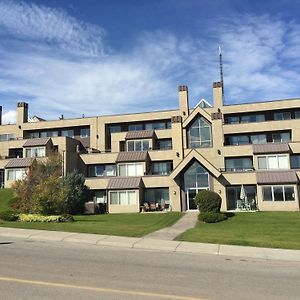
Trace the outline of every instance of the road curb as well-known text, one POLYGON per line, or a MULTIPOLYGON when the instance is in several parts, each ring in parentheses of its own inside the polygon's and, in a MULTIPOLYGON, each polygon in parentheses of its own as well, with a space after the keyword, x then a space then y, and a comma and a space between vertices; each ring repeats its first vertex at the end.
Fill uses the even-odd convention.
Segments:
POLYGON ((135 249, 165 251, 179 253, 204 254, 223 256, 254 258, 269 260, 278 260, 300 262, 300 250, 266 248, 242 246, 230 245, 225 245, 179 241, 171 241, 155 239, 103 235, 54 231, 10 228, 6 227, 0 227, 0 237, 7 238, 20 238, 25 240, 40 241, 47 241, 69 243, 91 244, 91 245, 135 249))

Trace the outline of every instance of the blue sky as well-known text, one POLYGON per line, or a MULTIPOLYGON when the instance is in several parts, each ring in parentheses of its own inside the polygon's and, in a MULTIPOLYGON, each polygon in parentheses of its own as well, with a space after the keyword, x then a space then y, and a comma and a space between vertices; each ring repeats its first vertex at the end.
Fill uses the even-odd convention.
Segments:
POLYGON ((202 98, 212 103, 212 82, 219 80, 218 45, 222 46, 224 70, 225 100, 227 104, 262 101, 300 97, 300 1, 294 0, 261 1, 231 0, 79 0, 50 0, 20 1, 0 0, 0 104, 4 108, 4 122, 14 122, 16 102, 21 100, 30 103, 30 115, 37 115, 49 119, 55 119, 62 114, 66 117, 112 114, 158 110, 178 107, 177 87, 181 84, 188 84, 191 108, 202 98))

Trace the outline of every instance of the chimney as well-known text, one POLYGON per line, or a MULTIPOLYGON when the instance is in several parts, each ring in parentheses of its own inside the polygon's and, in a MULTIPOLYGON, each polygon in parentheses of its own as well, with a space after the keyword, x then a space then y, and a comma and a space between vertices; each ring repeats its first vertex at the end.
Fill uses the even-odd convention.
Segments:
POLYGON ((2 106, 0 106, 0 125, 2 125, 2 106))
POLYGON ((188 88, 186 85, 182 85, 178 87, 179 97, 179 106, 181 113, 183 117, 184 118, 188 116, 189 115, 189 111, 188 94, 188 88))
POLYGON ((220 82, 214 82, 213 85, 213 93, 214 105, 213 105, 215 109, 219 109, 221 110, 223 106, 223 98, 222 83, 220 82))
POLYGON ((16 117, 17 125, 19 125, 20 127, 21 124, 29 122, 28 121, 28 104, 24 102, 18 102, 17 105, 17 119, 16 117))

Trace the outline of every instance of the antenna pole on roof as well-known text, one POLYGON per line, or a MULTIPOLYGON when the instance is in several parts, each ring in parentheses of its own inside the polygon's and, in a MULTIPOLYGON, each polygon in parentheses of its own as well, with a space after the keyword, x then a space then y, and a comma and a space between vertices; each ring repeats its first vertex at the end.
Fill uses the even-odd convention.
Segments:
POLYGON ((224 88, 223 73, 223 66, 222 55, 221 46, 219 46, 219 57, 220 73, 220 80, 222 87, 222 95, 224 98, 224 88))

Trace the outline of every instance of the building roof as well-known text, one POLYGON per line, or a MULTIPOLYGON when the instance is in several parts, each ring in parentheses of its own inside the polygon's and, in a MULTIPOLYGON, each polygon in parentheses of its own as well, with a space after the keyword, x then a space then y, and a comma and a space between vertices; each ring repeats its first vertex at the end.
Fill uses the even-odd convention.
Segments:
POLYGON ((277 153, 286 153, 290 151, 289 145, 286 143, 269 143, 265 144, 253 144, 253 153, 256 154, 260 154, 277 153))
POLYGON ((268 184, 287 183, 297 183, 298 179, 295 171, 287 170, 289 171, 263 171, 257 172, 256 177, 257 175, 257 183, 260 184, 268 184))
POLYGON ((46 138, 39 138, 31 139, 27 140, 23 146, 24 147, 29 147, 44 146, 52 139, 48 137, 46 138))
POLYGON ((145 151, 129 151, 127 152, 120 152, 117 157, 116 162, 123 162, 142 161, 146 161, 148 153, 145 151))
POLYGON ((6 168, 23 168, 30 167, 35 159, 33 158, 14 158, 10 160, 5 167, 6 168))
POLYGON ((141 177, 118 177, 114 178, 111 178, 108 183, 107 188, 108 189, 139 189, 140 185, 141 185, 142 179, 141 177))
POLYGON ((147 139, 153 138, 154 135, 154 131, 152 130, 142 130, 140 131, 131 131, 127 132, 125 139, 129 140, 130 139, 142 139, 149 138, 147 139))

